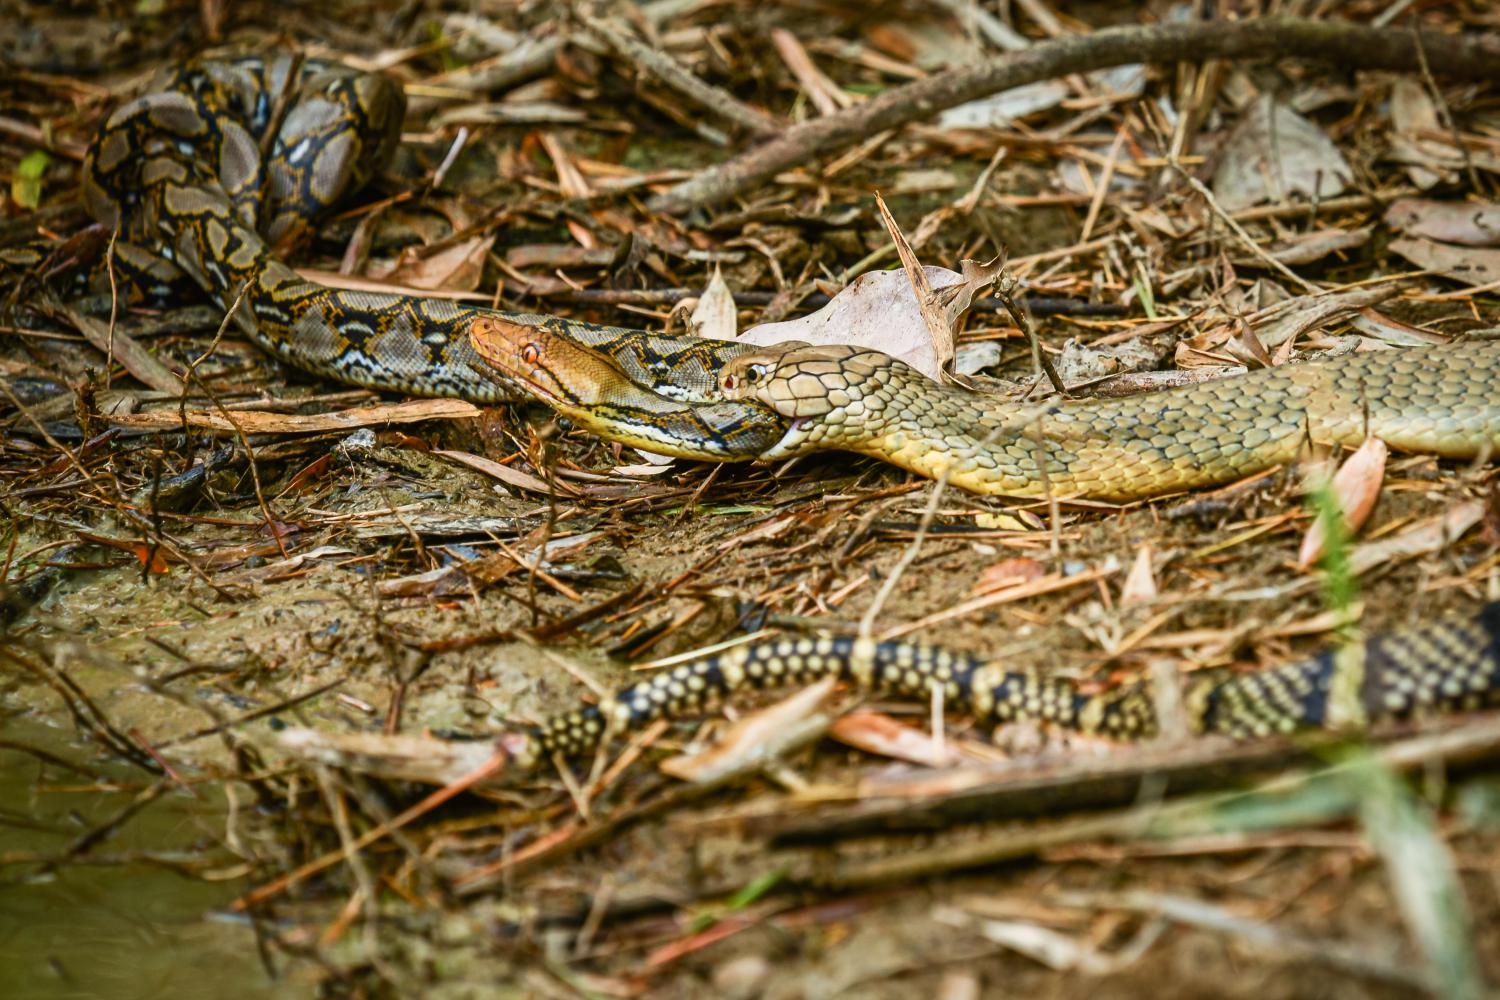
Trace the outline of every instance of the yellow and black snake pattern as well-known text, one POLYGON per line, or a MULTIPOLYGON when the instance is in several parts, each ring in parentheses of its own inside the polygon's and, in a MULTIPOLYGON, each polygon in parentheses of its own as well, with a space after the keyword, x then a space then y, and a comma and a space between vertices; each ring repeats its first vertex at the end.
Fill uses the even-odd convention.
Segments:
MULTIPOLYGON (((1088 694, 1076 680, 1010 669, 995 661, 926 645, 839 638, 783 638, 746 645, 671 668, 618 692, 603 703, 560 714, 528 733, 508 748, 520 767, 535 767, 555 754, 572 757, 594 750, 606 737, 627 734, 654 720, 701 712, 738 691, 802 684, 833 674, 864 689, 905 698, 926 699, 939 695, 946 709, 997 724, 1027 719, 1109 739, 1140 740, 1158 734, 1156 697, 1146 681, 1088 694)), ((1488 604, 1475 616, 1372 637, 1308 659, 1246 673, 1207 672, 1190 678, 1183 701, 1189 726, 1196 732, 1242 739, 1280 735, 1311 728, 1357 730, 1375 722, 1407 718, 1428 713, 1473 710, 1500 703, 1500 604, 1488 604)))

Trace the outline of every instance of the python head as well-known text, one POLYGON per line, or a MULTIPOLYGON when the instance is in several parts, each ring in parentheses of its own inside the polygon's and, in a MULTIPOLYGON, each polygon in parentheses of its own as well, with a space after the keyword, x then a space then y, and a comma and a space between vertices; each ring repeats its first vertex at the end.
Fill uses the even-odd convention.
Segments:
POLYGON ((625 377, 600 355, 542 327, 517 323, 498 316, 480 316, 470 326, 470 342, 481 362, 480 373, 498 381, 517 383, 571 417, 578 408, 597 405, 606 397, 609 388, 625 377))

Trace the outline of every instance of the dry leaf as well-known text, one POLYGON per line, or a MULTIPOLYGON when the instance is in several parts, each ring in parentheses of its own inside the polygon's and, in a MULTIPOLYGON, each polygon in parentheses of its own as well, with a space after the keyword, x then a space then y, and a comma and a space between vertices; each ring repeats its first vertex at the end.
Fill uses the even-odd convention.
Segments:
POLYGON ((1125 581, 1122 586, 1119 602, 1122 607, 1128 607, 1153 601, 1158 595, 1158 590, 1154 575, 1151 547, 1149 543, 1143 543, 1137 550, 1135 559, 1125 581))
POLYGON ((190 411, 182 415, 176 409, 134 414, 105 415, 110 424, 152 430, 181 428, 185 419, 187 426, 234 434, 321 433, 437 419, 459 419, 480 416, 478 408, 469 403, 455 399, 431 399, 353 408, 330 413, 305 415, 244 411, 190 411))
POLYGON ((1471 246, 1500 246, 1500 204, 1405 198, 1393 202, 1386 212, 1385 223, 1393 229, 1410 236, 1471 246))
POLYGON ((390 780, 409 781, 448 786, 470 775, 496 756, 496 745, 486 741, 456 741, 406 735, 388 735, 368 733, 328 733, 302 728, 290 728, 277 735, 279 746, 295 759, 342 768, 390 780))
POLYGON ((1017 557, 1002 560, 985 569, 980 575, 971 589, 971 594, 977 596, 990 593, 1004 588, 1034 581, 1046 575, 1046 567, 1036 560, 1024 557, 1017 557))
POLYGON ((440 290, 471 292, 478 287, 486 258, 494 242, 494 236, 476 236, 422 257, 419 251, 405 251, 397 262, 381 266, 370 266, 369 277, 425 291, 440 290))
POLYGON ((1393 130, 1387 155, 1389 159, 1406 164, 1408 176, 1417 187, 1426 189, 1455 178, 1457 168, 1462 167, 1462 157, 1450 144, 1427 137, 1441 129, 1437 109, 1422 83, 1413 78, 1397 77, 1392 86, 1390 107, 1393 130))
POLYGON ((733 294, 722 275, 720 267, 716 264, 708 286, 700 297, 689 319, 689 326, 694 335, 708 339, 733 340, 737 334, 737 311, 733 294))
POLYGON ((873 754, 929 767, 942 767, 954 762, 955 752, 945 743, 941 744, 930 735, 919 729, 899 722, 886 714, 866 711, 852 713, 836 721, 830 729, 830 736, 852 747, 873 754))
POLYGON ((1401 237, 1389 243, 1389 249, 1422 268, 1471 286, 1489 285, 1500 281, 1500 249, 1457 246, 1414 237, 1401 237))
MULTIPOLYGON (((739 339, 743 342, 771 347, 791 340, 814 345, 855 345, 867 347, 896 357, 935 381, 942 379, 942 370, 911 284, 903 270, 870 272, 854 280, 816 312, 794 320, 759 325, 746 331, 739 339)), ((944 268, 930 266, 922 268, 930 285, 941 292, 966 281, 965 276, 944 268)), ((975 283, 966 291, 970 300, 984 285, 975 283)), ((980 274, 967 280, 989 282, 980 274)))
POLYGON ((1372 308, 1364 308, 1350 318, 1351 324, 1362 333, 1383 343, 1399 347, 1417 347, 1450 342, 1450 338, 1396 320, 1372 308))
POLYGON ((1283 203, 1296 193, 1309 198, 1327 198, 1343 192, 1354 175, 1337 147, 1318 126, 1268 95, 1254 104, 1220 150, 1220 163, 1212 185, 1215 196, 1226 210, 1236 211, 1264 202, 1283 203))
POLYGON ((837 683, 837 677, 828 676, 770 707, 741 718, 712 746, 698 753, 681 755, 663 761, 660 766, 663 772, 678 779, 703 784, 712 782, 723 775, 739 772, 774 760, 786 748, 803 742, 813 733, 826 729, 830 720, 819 711, 837 683))
MULTIPOLYGON (((1370 437, 1345 461, 1332 478, 1330 489, 1348 537, 1357 534, 1371 513, 1380 495, 1389 449, 1380 438, 1370 437)), ((1326 542, 1324 520, 1321 516, 1314 519, 1303 539, 1297 562, 1298 571, 1304 571, 1322 556, 1326 542)))
POLYGON ((1388 562, 1431 554, 1455 542, 1484 518, 1484 500, 1471 500, 1455 505, 1443 514, 1420 521, 1395 535, 1356 546, 1350 555, 1349 566, 1352 574, 1359 575, 1388 562))
POLYGON ((956 332, 947 322, 925 270, 890 213, 881 195, 877 192, 875 197, 878 210, 891 237, 908 279, 911 283, 919 311, 932 344, 940 372, 950 372, 956 348, 956 332))

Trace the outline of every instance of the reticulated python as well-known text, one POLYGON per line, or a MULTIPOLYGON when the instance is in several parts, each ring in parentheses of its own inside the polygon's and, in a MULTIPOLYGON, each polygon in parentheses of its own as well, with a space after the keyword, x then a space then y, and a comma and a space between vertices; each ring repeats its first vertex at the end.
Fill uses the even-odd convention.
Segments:
POLYGON ((116 255, 121 273, 141 292, 164 297, 194 285, 229 310, 239 328, 267 351, 304 370, 352 384, 428 396, 456 396, 484 403, 514 395, 514 389, 477 372, 467 329, 480 316, 495 316, 554 329, 599 353, 639 384, 679 390, 701 404, 684 418, 698 438, 721 442, 727 457, 747 457, 773 444, 783 430, 781 419, 756 403, 703 400, 719 367, 747 347, 653 334, 543 316, 500 313, 417 296, 336 290, 304 279, 273 255, 269 246, 291 239, 365 182, 395 147, 404 113, 404 94, 391 79, 336 64, 283 56, 195 60, 163 71, 141 96, 123 104, 107 118, 88 150, 84 171, 84 199, 97 220, 121 233, 116 255))
MULTIPOLYGON (((1237 380, 1121 399, 997 407, 926 380, 883 354, 852 348, 755 349, 530 315, 508 314, 412 296, 337 291, 303 279, 267 248, 309 225, 368 177, 396 142, 404 106, 400 90, 385 78, 326 63, 280 56, 191 62, 163 73, 148 92, 109 116, 86 158, 85 196, 97 219, 120 230, 119 265, 137 287, 164 295, 191 283, 216 299, 255 342, 299 368, 357 385, 489 402, 522 387, 600 434, 660 451, 719 460, 775 458, 828 447, 862 452, 981 493, 1136 497, 1220 482, 1286 461, 1309 440, 1347 444, 1374 433, 1397 447, 1462 457, 1485 453, 1500 441, 1500 344, 1478 343, 1425 352, 1381 353, 1261 372, 1237 380)), ((606 733, 704 706, 741 688, 800 682, 831 672, 880 690, 915 697, 941 692, 947 706, 991 719, 1034 718, 1111 737, 1143 737, 1157 729, 1151 690, 1145 683, 1089 695, 1067 680, 1014 671, 971 657, 904 643, 874 645, 838 638, 771 640, 688 664, 626 689, 604 705, 563 714, 524 737, 516 748, 526 759, 588 750, 606 733)), ((1200 679, 1189 692, 1189 720, 1201 731, 1248 736, 1486 704, 1500 693, 1500 609, 1491 607, 1472 620, 1367 640, 1341 652, 1260 672, 1200 679)))

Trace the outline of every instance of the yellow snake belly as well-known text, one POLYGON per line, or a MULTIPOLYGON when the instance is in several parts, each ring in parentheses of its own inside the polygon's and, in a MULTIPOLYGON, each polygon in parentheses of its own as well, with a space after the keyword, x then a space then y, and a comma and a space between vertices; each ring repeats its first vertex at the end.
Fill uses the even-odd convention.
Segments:
POLYGON ((1494 453, 1500 434, 1500 342, 1478 341, 1417 350, 1379 351, 1255 371, 1242 376, 1127 397, 1075 399, 1033 404, 1000 402, 963 389, 937 385, 896 359, 859 348, 798 347, 745 354, 726 363, 719 380, 726 398, 759 401, 793 421, 787 435, 761 457, 776 458, 822 449, 840 449, 870 455, 976 493, 1127 500, 1222 483, 1291 461, 1310 444, 1352 446, 1373 435, 1396 449, 1465 459, 1494 453))

